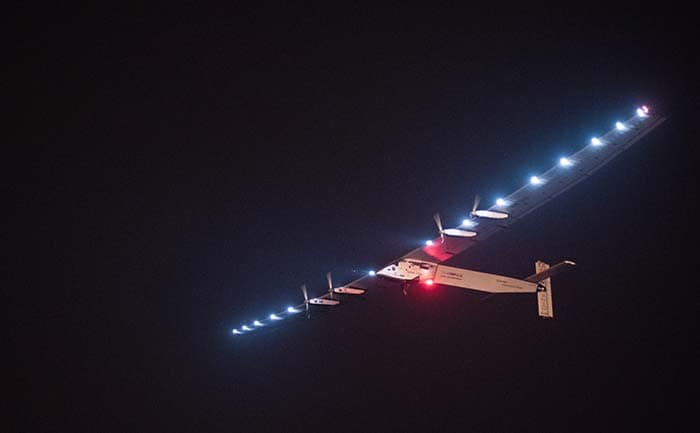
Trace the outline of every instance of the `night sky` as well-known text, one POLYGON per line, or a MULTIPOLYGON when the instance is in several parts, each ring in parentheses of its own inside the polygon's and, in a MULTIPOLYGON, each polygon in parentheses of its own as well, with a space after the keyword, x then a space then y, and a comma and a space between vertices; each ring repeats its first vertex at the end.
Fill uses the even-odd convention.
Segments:
POLYGON ((2 82, 10 121, 5 128, 5 312, 6 408, 12 411, 3 431, 566 431, 671 431, 690 418, 697 405, 695 372, 697 339, 696 225, 697 177, 691 146, 699 135, 690 125, 690 33, 679 12, 665 13, 640 6, 625 10, 497 10, 363 7, 316 9, 310 7, 208 8, 192 2, 188 7, 47 9, 32 5, 6 13, 12 23, 2 82), (313 309, 310 320, 298 317, 238 338, 230 330, 302 301, 299 286, 305 282, 316 296, 324 291, 327 270, 339 285, 406 253, 436 235, 432 214, 439 210, 446 225, 454 226, 466 216, 477 193, 489 204, 609 129, 643 103, 669 117, 665 123, 581 184, 529 215, 527 219, 452 260, 451 265, 519 277, 534 273, 534 261, 575 260, 578 268, 553 280, 555 320, 541 320, 534 295, 483 296, 454 288, 410 289, 407 297, 393 287, 379 287, 334 309, 313 309))

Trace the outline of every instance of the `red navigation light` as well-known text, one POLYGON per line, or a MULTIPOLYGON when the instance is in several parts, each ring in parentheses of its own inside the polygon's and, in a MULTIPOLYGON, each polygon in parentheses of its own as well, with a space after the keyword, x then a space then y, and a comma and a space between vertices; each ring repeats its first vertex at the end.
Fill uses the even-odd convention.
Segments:
POLYGON ((426 285, 428 286, 432 286, 434 283, 433 279, 427 279, 425 282, 426 285))

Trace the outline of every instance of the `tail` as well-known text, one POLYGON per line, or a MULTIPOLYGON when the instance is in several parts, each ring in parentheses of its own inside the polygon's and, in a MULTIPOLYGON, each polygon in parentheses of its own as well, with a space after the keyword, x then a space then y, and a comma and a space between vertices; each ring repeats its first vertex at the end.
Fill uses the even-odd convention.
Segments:
POLYGON ((538 289, 537 296, 539 316, 545 318, 554 318, 551 282, 551 276, 565 270, 570 267, 575 265, 575 262, 566 260, 559 263, 551 267, 546 263, 538 260, 535 264, 536 273, 524 280, 538 283, 538 289))

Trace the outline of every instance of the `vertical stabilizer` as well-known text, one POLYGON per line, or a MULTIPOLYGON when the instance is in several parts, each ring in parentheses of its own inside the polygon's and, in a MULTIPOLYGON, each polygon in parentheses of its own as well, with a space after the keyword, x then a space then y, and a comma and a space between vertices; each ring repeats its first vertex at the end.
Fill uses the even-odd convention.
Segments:
MULTIPOLYGON (((539 316, 546 318, 554 318, 552 297, 551 280, 549 277, 538 282, 540 287, 537 293, 538 308, 539 316)), ((546 271, 550 267, 547 263, 540 261, 535 262, 536 274, 546 271)))

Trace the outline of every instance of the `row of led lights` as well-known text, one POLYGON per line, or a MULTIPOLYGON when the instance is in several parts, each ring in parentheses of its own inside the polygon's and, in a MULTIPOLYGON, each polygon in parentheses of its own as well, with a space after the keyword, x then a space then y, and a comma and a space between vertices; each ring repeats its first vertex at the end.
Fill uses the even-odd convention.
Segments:
MULTIPOLYGON (((239 328, 234 328, 231 334, 238 335, 252 331, 257 328, 265 326, 260 320, 254 320, 251 326, 244 325, 239 328)), ((648 117, 649 111, 648 106, 637 107, 636 114, 642 118, 648 117)), ((562 157, 559 161, 560 166, 566 168, 573 166, 574 162, 570 159, 566 157, 562 157)), ((530 184, 536 186, 543 184, 544 182, 539 176, 531 176, 530 180, 530 184)), ((470 227, 474 227, 477 223, 471 219, 464 219, 461 226, 470 227)), ((618 121, 615 125, 616 130, 623 132, 629 128, 622 122, 618 121)), ((284 320, 284 317, 280 314, 273 314, 269 314, 269 320, 274 321, 284 320)), ((509 203, 503 198, 498 198, 495 204, 499 207, 506 207, 509 203)), ((303 311, 288 305, 285 311, 289 314, 295 314, 303 311)), ((605 143, 597 137, 593 137, 590 142, 594 146, 600 146, 605 143)), ((368 275, 373 277, 377 273, 373 270, 369 270, 368 275)), ((426 245, 430 246, 434 244, 432 240, 427 240, 426 245)), ((427 284, 432 285, 432 280, 428 280, 427 284)))
MULTIPOLYGON (((232 330, 232 334, 239 335, 249 331, 253 331, 256 327, 257 328, 265 326, 262 322, 258 320, 254 320, 250 326, 244 325, 239 328, 235 328, 232 330)), ((282 313, 278 314, 269 314, 269 320, 274 321, 284 320, 282 313)), ((301 312, 302 311, 291 306, 286 308, 286 313, 293 314, 301 312)))
MULTIPOLYGON (((564 168, 568 168, 573 166, 575 162, 571 159, 566 157, 561 157, 559 160, 559 165, 564 168)), ((649 108, 645 105, 644 105, 636 109, 637 116, 641 118, 646 118, 649 114, 649 108)), ((544 179, 534 175, 529 178, 529 183, 534 186, 538 186, 544 184, 544 179)), ((615 124, 615 130, 622 132, 628 130, 628 126, 624 122, 617 121, 615 124)), ((473 228, 478 224, 472 219, 464 219, 461 225, 464 227, 473 228)), ((496 200, 495 205, 501 208, 508 206, 510 203, 502 197, 496 200)), ((602 146, 605 143, 597 137, 593 137, 591 140, 591 144, 596 147, 602 146)), ((435 242, 432 240, 428 240, 424 243, 428 246, 432 246, 435 242)))
MULTIPOLYGON (((233 335, 239 335, 255 330, 256 328, 260 328, 266 326, 266 325, 259 320, 254 320, 251 325, 244 325, 239 328, 235 328, 231 331, 233 335)), ((302 310, 289 305, 285 310, 286 313, 271 314, 268 317, 270 321, 279 321, 284 319, 284 314, 288 316, 293 314, 300 313, 302 310)), ((377 273, 373 270, 368 271, 368 275, 374 277, 377 273)))

